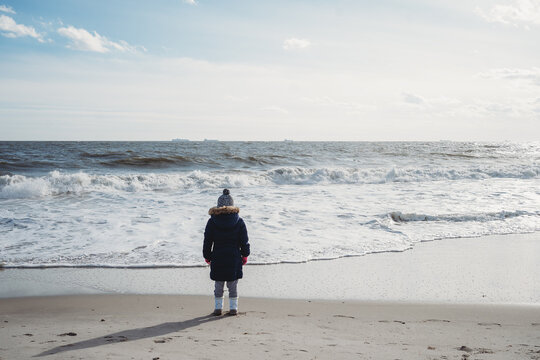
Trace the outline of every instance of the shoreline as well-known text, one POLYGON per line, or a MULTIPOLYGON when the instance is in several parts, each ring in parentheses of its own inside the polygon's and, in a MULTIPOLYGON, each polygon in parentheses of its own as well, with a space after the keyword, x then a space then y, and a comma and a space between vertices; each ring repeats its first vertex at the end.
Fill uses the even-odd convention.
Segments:
MULTIPOLYGON (((13 269, 28 270, 63 269, 115 269, 130 270, 159 269, 180 269, 203 268, 208 268, 207 264, 193 265, 181 265, 167 264, 145 265, 80 265, 51 265, 47 264, 27 265, 6 265, 0 262, 0 271, 13 269)), ((325 258, 318 258, 301 261, 280 261, 263 263, 251 262, 245 266, 261 266, 284 265, 294 265, 305 264, 313 262, 321 262, 338 260, 346 258, 356 258, 380 254, 393 253, 403 253, 412 250, 417 246, 426 243, 459 239, 474 239, 484 237, 500 236, 529 235, 538 234, 540 238, 540 231, 505 234, 483 235, 468 237, 458 237, 440 238, 429 240, 425 240, 412 244, 410 247, 403 250, 387 250, 375 251, 363 254, 356 254, 325 258)))
MULTIPOLYGON (((534 231, 531 232, 484 235, 460 237, 439 238, 428 240, 423 240, 413 244, 409 247, 403 250, 383 250, 370 252, 362 254, 356 254, 325 258, 317 258, 300 261, 281 261, 261 263, 255 262, 250 262, 248 266, 263 266, 280 265, 284 264, 289 265, 306 264, 311 262, 340 260, 346 258, 356 258, 373 255, 391 253, 403 253, 412 250, 417 246, 426 243, 459 239, 473 239, 485 237, 517 236, 522 235, 526 236, 536 234, 540 236, 540 231, 534 231)), ((100 265, 69 265, 65 264, 53 265, 48 264, 26 265, 6 265, 0 262, 0 271, 7 269, 35 270, 56 269, 120 269, 124 270, 165 269, 180 269, 203 268, 208 268, 207 264, 193 265, 156 264, 146 265, 108 265, 104 264, 100 265)))
MULTIPOLYGON (((240 296, 265 298, 381 301, 419 303, 540 304, 540 265, 534 254, 540 253, 540 233, 536 233, 449 239, 419 243, 410 250, 402 252, 387 252, 330 260, 291 264, 253 265, 244 267, 245 275, 239 285, 240 296)), ((188 268, 122 268, 75 268, 1 269, 0 278, 4 287, 0 298, 84 294, 158 294, 203 295, 212 294, 213 282, 208 278, 208 267, 188 268)))

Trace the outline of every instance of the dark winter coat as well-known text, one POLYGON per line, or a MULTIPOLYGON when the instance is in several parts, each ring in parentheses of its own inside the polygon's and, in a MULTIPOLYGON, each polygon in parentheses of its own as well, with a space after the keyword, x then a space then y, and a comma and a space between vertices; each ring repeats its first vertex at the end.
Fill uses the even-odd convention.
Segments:
POLYGON ((228 206, 211 208, 209 211, 210 218, 207 223, 204 235, 203 254, 204 258, 211 261, 210 266, 210 279, 218 281, 234 281, 243 277, 242 266, 242 257, 247 257, 250 253, 250 248, 246 226, 244 222, 239 216, 239 207, 228 206))

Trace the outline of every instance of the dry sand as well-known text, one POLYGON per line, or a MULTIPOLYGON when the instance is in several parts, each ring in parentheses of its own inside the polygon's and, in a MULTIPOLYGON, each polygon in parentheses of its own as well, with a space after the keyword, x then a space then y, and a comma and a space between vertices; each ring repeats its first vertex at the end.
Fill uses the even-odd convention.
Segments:
POLYGON ((240 359, 276 359, 280 358, 303 359, 540 359, 540 306, 418 304, 358 302, 353 301, 289 300, 240 298, 240 315, 215 317, 210 315, 213 299, 208 296, 129 295, 81 295, 73 296, 0 299, 0 359, 29 359, 34 357, 52 359, 207 359, 229 358, 240 359))

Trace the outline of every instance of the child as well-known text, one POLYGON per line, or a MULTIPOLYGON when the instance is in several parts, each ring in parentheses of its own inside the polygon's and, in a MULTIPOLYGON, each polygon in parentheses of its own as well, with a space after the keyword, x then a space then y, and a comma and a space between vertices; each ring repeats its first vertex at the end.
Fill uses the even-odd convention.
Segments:
POLYGON ((229 291, 230 309, 229 315, 237 315, 238 309, 238 300, 237 287, 238 279, 243 278, 242 268, 247 262, 247 258, 250 253, 250 248, 246 226, 243 220, 238 216, 239 208, 234 206, 234 201, 228 189, 224 189, 223 194, 218 198, 217 207, 213 207, 209 211, 210 218, 207 223, 204 234, 203 255, 207 263, 210 264, 210 278, 215 281, 215 308, 213 315, 218 316, 222 314, 223 302, 223 294, 225 282, 229 291))

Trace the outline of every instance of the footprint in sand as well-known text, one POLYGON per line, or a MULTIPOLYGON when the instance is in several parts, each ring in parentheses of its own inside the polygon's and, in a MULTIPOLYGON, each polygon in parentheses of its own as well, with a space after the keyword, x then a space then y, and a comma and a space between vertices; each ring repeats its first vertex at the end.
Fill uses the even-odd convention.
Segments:
POLYGON ((480 354, 493 354, 493 350, 485 348, 477 348, 473 349, 467 346, 464 345, 459 348, 456 349, 462 351, 469 353, 480 354))
POLYGON ((57 335, 58 336, 77 336, 77 333, 73 332, 68 332, 66 333, 65 333, 57 335))
POLYGON ((170 341, 171 340, 173 339, 171 338, 161 338, 163 339, 158 339, 154 340, 154 343, 165 343, 170 341))
POLYGON ((448 323, 452 322, 450 320, 440 319, 428 319, 423 321, 424 323, 427 322, 443 322, 448 323))
POLYGON ((117 336, 115 337, 110 335, 108 336, 103 337, 108 340, 105 341, 110 342, 123 342, 128 341, 128 338, 124 336, 117 336))
POLYGON ((38 344, 43 344, 57 342, 56 340, 48 340, 50 341, 41 342, 38 344))

